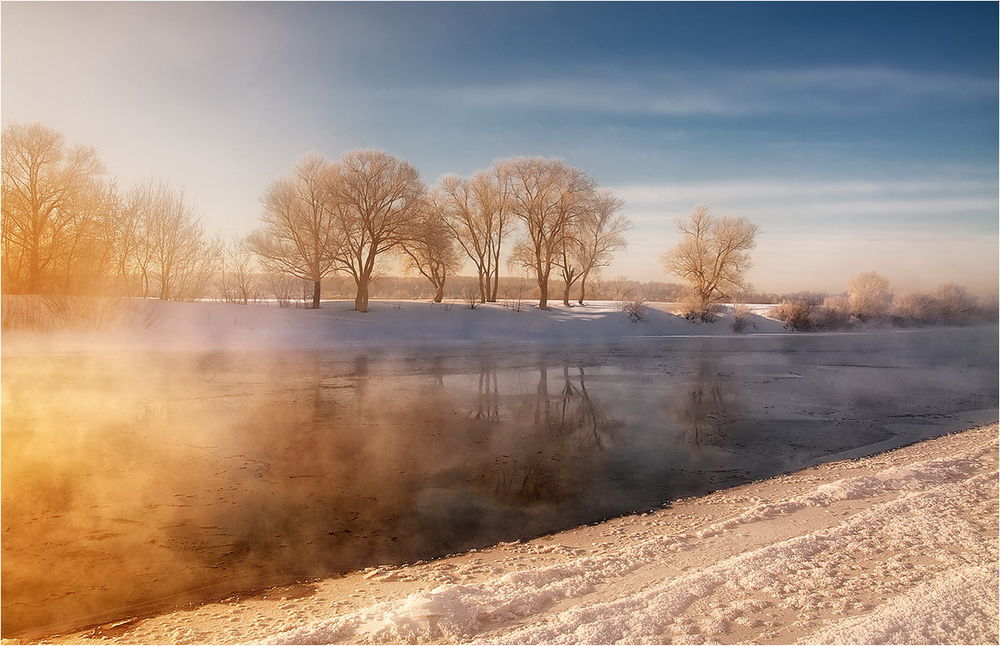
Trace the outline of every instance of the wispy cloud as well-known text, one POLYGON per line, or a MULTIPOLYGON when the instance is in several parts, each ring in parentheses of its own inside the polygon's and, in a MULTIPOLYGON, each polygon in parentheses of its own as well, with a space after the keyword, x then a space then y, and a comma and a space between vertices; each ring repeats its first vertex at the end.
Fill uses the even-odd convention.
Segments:
POLYGON ((923 72, 883 67, 821 67, 802 69, 770 70, 713 69, 684 72, 614 69, 582 74, 574 78, 538 78, 506 83, 473 83, 436 93, 439 98, 478 108, 556 109, 617 113, 686 116, 730 116, 780 114, 813 114, 828 115, 877 113, 919 103, 953 104, 997 97, 997 83, 995 78, 923 72))
POLYGON ((905 195, 919 196, 924 200, 938 196, 975 195, 980 198, 990 196, 995 200, 997 184, 994 180, 963 180, 917 179, 882 181, 855 180, 817 181, 785 181, 740 179, 731 181, 674 183, 632 184, 615 186, 615 191, 629 204, 669 203, 673 202, 710 203, 721 201, 769 201, 808 198, 813 199, 827 199, 831 197, 848 198, 862 196, 882 196, 905 195))

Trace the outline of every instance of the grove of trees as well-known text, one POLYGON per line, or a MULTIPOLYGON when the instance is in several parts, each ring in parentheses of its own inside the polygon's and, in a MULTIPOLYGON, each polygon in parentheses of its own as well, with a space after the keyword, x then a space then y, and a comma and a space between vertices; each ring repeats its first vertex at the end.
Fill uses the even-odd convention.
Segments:
POLYGON ((231 302, 256 302, 265 291, 282 303, 296 296, 302 283, 311 285, 311 307, 320 307, 323 280, 339 275, 351 277, 357 311, 367 311, 371 284, 378 277, 382 260, 393 259, 430 282, 435 302, 444 299, 445 284, 468 260, 475 269, 479 302, 497 301, 506 245, 518 236, 506 265, 530 269, 539 295, 539 307, 547 307, 550 276, 563 278, 563 303, 569 304, 571 287, 580 284, 579 303, 583 305, 588 277, 600 271, 626 243, 621 234, 631 226, 621 211, 622 202, 583 172, 558 160, 534 158, 505 159, 464 179, 450 174, 428 189, 412 164, 385 152, 370 150, 351 151, 334 162, 314 153, 304 156, 287 176, 276 179, 262 194, 261 226, 246 237, 226 242, 206 236, 192 203, 166 182, 148 181, 122 190, 106 172, 93 148, 68 145, 61 134, 40 124, 11 124, 3 130, 2 197, 2 291, 9 294, 123 294, 171 300, 195 299, 214 293, 231 302))
POLYGON ((189 202, 178 192, 165 183, 146 183, 121 193, 91 147, 68 146, 61 134, 40 124, 11 124, 2 131, 2 222, 0 226, 0 246, 3 293, 50 294, 82 294, 122 292, 168 299, 185 299, 202 295, 214 274, 222 247, 206 237, 189 202))
POLYGON ((598 189, 595 179, 557 159, 524 158, 501 161, 467 179, 446 175, 435 188, 426 189, 415 169, 405 161, 381 151, 351 151, 335 163, 311 154, 300 162, 291 178, 278 179, 265 196, 264 227, 249 236, 249 246, 269 269, 314 282, 313 308, 319 306, 320 281, 333 271, 350 275, 355 283, 355 310, 368 311, 369 288, 381 259, 393 254, 432 283, 436 302, 443 298, 446 279, 461 268, 463 252, 476 269, 480 302, 497 301, 503 243, 520 223, 521 234, 511 253, 512 263, 532 272, 539 292, 539 308, 547 309, 550 278, 557 267, 564 281, 563 303, 569 305, 571 286, 581 281, 580 304, 584 303, 584 285, 589 275, 610 263, 614 253, 626 246, 622 234, 631 225, 620 212, 623 203, 609 191, 598 189))
MULTIPOLYGON (((286 176, 278 178, 263 192, 259 228, 246 236, 225 242, 205 235, 192 202, 165 181, 146 181, 123 189, 105 170, 94 148, 69 145, 60 133, 40 124, 10 124, 2 132, 2 221, 0 225, 0 266, 3 294, 132 295, 172 301, 215 296, 234 303, 251 303, 270 297, 283 306, 301 298, 318 309, 324 289, 343 295, 352 291, 356 311, 367 312, 374 285, 384 297, 462 298, 483 303, 537 297, 539 308, 546 309, 552 291, 561 291, 562 304, 570 307, 573 288, 581 306, 589 294, 618 302, 686 299, 686 313, 709 321, 721 301, 778 302, 777 294, 751 294, 746 277, 759 228, 746 218, 716 217, 703 205, 677 224, 682 240, 661 258, 666 270, 686 283, 639 283, 623 277, 601 281, 600 274, 627 245, 624 235, 631 227, 620 199, 583 171, 556 159, 520 158, 500 160, 466 178, 448 174, 428 188, 413 165, 383 150, 350 151, 334 162, 316 153, 305 155, 286 176), (386 277, 384 261, 393 261, 420 278, 386 277), (474 277, 457 275, 467 263, 474 269, 474 277)), ((855 275, 843 295, 803 295, 783 300, 775 314, 796 329, 832 328, 868 322, 958 323, 976 320, 996 311, 955 283, 928 293, 892 294, 888 280, 874 271, 855 275)))

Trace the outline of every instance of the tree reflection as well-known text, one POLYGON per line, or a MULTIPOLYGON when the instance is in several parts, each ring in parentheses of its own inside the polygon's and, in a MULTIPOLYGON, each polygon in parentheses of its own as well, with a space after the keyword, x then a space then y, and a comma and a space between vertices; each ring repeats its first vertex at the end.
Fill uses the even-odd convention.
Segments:
POLYGON ((714 364, 709 358, 702 356, 696 374, 684 387, 668 395, 665 404, 666 411, 681 423, 684 434, 699 453, 704 445, 719 441, 723 435, 726 422, 732 417, 736 404, 735 393, 727 393, 724 387, 724 378, 718 373, 714 364))
MULTIPOLYGON (((573 497, 585 488, 585 483, 592 474, 600 452, 611 446, 620 423, 605 413, 601 404, 586 388, 586 375, 583 367, 562 366, 562 385, 558 390, 550 391, 550 368, 544 361, 537 368, 538 378, 533 394, 510 395, 512 405, 503 410, 496 406, 496 419, 505 422, 509 436, 503 450, 481 476, 481 483, 499 498, 510 503, 558 502, 573 497)), ((497 387, 498 379, 495 372, 481 377, 481 381, 497 387)))

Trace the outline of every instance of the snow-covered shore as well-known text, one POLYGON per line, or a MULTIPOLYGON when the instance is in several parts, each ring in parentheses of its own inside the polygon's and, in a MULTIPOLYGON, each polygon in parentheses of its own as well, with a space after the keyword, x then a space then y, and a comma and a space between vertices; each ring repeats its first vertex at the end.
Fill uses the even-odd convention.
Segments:
POLYGON ((521 543, 512 543, 411 566, 377 568, 141 619, 126 620, 51 639, 63 643, 619 643, 997 643, 997 424, 993 424, 855 461, 835 462, 696 498, 678 501, 659 511, 621 518, 521 543))
MULTIPOLYGON (((658 306, 649 307, 643 320, 634 322, 611 302, 596 302, 568 308, 554 303, 546 312, 526 303, 520 311, 500 304, 482 304, 471 310, 464 302, 432 303, 421 301, 372 301, 368 313, 353 312, 353 301, 325 301, 319 310, 283 309, 271 306, 197 302, 129 301, 117 324, 101 330, 70 330, 35 333, 16 330, 5 333, 4 353, 112 351, 237 351, 262 348, 304 350, 326 348, 351 348, 479 343, 561 343, 600 342, 639 337, 735 334, 728 315, 711 324, 689 321, 658 306)), ((778 333, 786 331, 780 322, 750 313, 746 333, 778 333)))

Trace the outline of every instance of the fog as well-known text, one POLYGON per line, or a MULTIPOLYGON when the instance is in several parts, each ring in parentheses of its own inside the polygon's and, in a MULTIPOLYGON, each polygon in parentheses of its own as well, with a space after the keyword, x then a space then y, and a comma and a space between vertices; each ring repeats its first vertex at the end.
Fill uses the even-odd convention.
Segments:
POLYGON ((840 457, 861 446, 870 453, 995 418, 997 330, 993 327, 861 334, 629 340, 609 347, 504 350, 467 348, 299 353, 258 352, 3 356, 3 635, 46 635, 96 622, 379 564, 408 562, 514 539, 536 536, 840 457))

